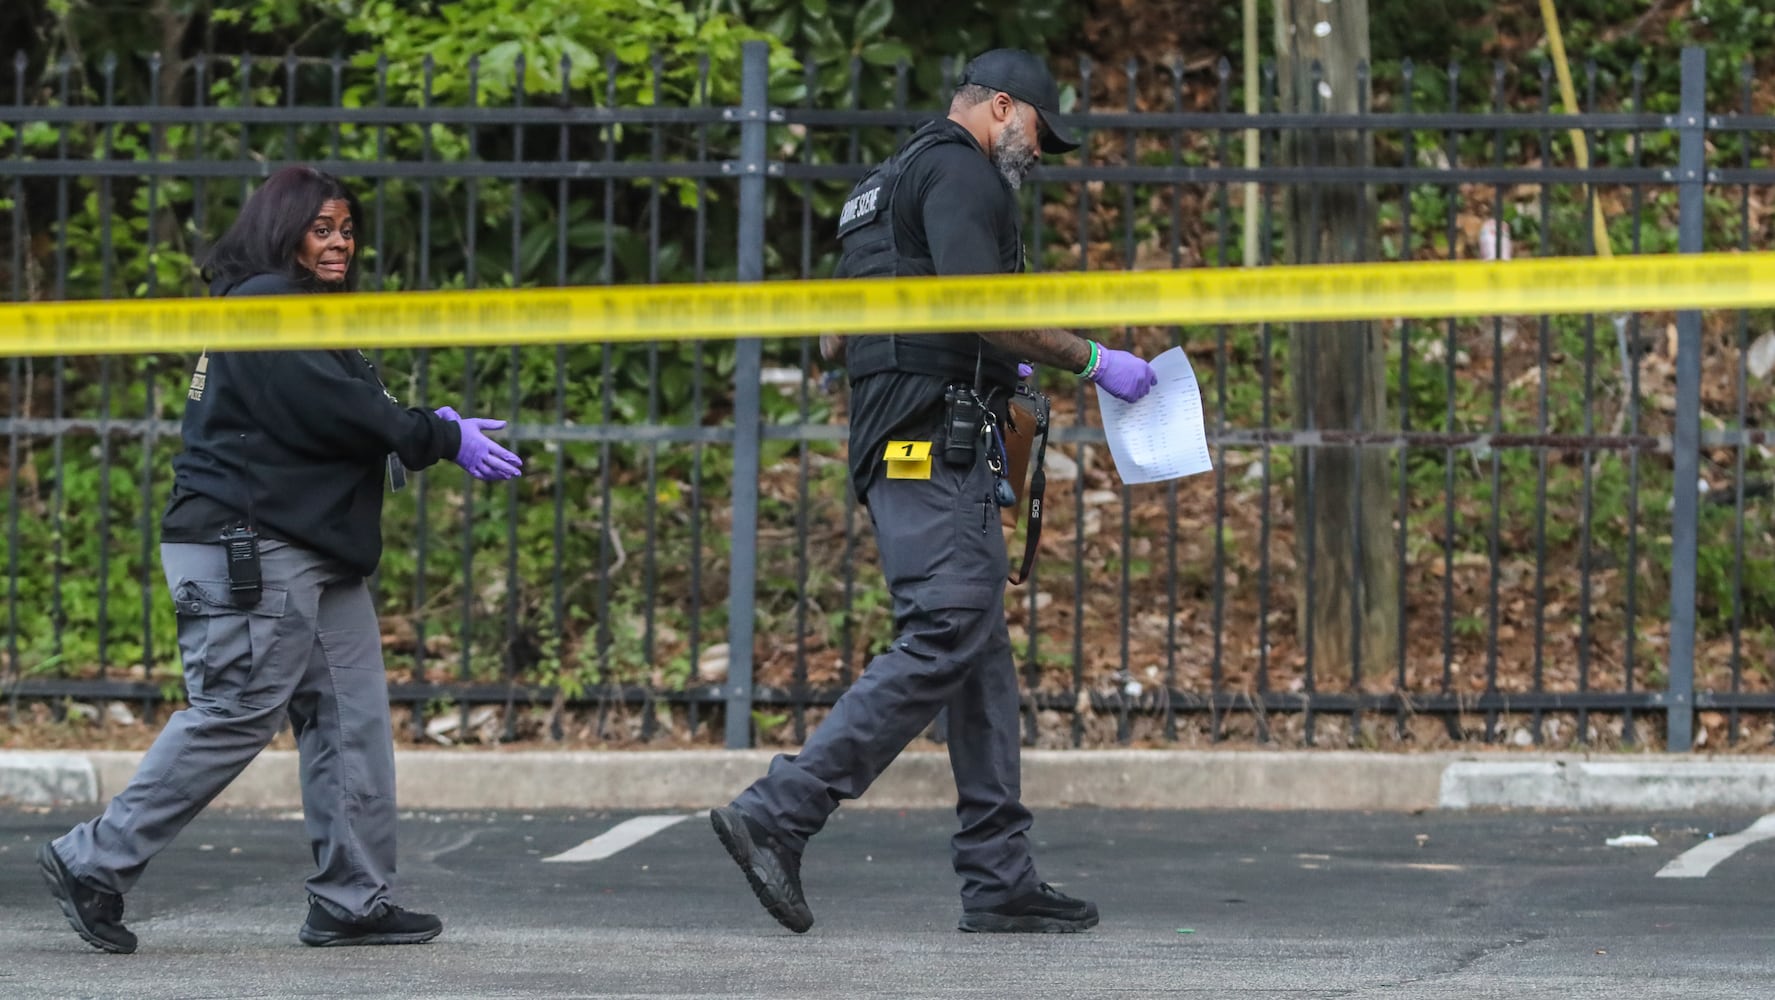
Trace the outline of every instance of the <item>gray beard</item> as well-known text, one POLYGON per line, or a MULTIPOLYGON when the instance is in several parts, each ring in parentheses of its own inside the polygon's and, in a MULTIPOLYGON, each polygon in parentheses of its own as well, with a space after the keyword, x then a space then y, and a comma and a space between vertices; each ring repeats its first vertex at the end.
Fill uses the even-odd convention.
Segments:
POLYGON ((1015 121, 1002 133, 991 157, 993 164, 1013 191, 1019 190, 1021 183, 1036 163, 1034 147, 1029 143, 1020 119, 1015 121))

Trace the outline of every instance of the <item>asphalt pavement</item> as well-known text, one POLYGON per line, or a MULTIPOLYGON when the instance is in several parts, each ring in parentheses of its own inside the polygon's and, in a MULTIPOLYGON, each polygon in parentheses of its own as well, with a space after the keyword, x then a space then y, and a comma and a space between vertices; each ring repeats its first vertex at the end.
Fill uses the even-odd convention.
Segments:
POLYGON ((174 998, 271 997, 601 997, 760 998, 894 997, 1563 998, 1775 997, 1775 842, 1721 838, 1752 827, 1756 814, 1618 814, 1042 810, 1033 833, 1044 878, 1101 904, 1103 924, 1080 936, 974 936, 955 931, 959 905, 946 842, 955 820, 947 811, 843 810, 809 848, 802 875, 817 924, 806 936, 780 929, 757 905, 699 813, 634 823, 637 813, 418 813, 402 820, 399 902, 441 914, 446 933, 429 946, 311 950, 297 942, 308 851, 297 815, 210 811, 152 865, 126 903, 142 947, 131 957, 98 954, 73 935, 40 882, 33 855, 38 845, 88 814, 0 809, 0 996, 174 998), (1606 847, 1621 834, 1649 835, 1657 846, 1606 847), (1699 877, 1656 877, 1671 864, 1699 877))

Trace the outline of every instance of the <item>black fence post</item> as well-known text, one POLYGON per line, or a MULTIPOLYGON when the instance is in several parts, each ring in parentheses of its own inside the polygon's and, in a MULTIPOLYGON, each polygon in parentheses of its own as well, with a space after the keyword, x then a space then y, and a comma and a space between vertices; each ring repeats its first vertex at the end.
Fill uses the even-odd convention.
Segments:
MULTIPOLYGON (((734 380, 734 445, 732 479, 732 534, 730 556, 729 619, 729 666, 726 694, 726 746, 732 750, 751 746, 755 588, 761 433, 761 341, 755 338, 738 341, 734 380)), ((761 281, 764 276, 764 233, 768 88, 768 43, 750 41, 743 46, 740 122, 740 160, 734 165, 739 177, 738 234, 738 281, 761 281)))
MULTIPOLYGON (((1671 604, 1667 706, 1667 750, 1685 752, 1692 748, 1693 730, 1698 538, 1701 342, 1701 315, 1697 309, 1677 313, 1676 406, 1673 440, 1673 498, 1671 604)), ((1704 242, 1704 213, 1706 100, 1705 49, 1690 46, 1682 52, 1680 110, 1676 123, 1679 136, 1678 187, 1680 253, 1701 253, 1704 242)))

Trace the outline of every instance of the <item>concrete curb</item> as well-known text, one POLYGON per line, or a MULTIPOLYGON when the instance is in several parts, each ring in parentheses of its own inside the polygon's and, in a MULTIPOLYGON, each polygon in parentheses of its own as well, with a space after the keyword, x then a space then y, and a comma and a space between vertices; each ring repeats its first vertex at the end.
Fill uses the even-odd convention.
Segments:
POLYGON ((1775 804, 1775 761, 1737 760, 1697 760, 1674 756, 1612 758, 1608 759, 1549 759, 1543 760, 1455 761, 1443 773, 1439 797, 1442 808, 1456 809, 1502 807, 1571 811, 1618 810, 1695 810, 1718 809, 1769 811, 1775 804))
POLYGON ((100 784, 94 767, 85 755, 74 753, 0 751, 0 803, 13 803, 30 806, 51 806, 61 804, 91 803, 98 799, 100 784))
MULTIPOLYGON (((1775 759, 1713 759, 1666 755, 1502 755, 1263 751, 1111 750, 1103 751, 1027 751, 1023 756, 1024 798, 1035 809, 1067 806, 1168 809, 1410 810, 1508 808, 1569 811, 1710 809, 1768 811, 1775 807, 1775 759)), ((677 809, 706 807, 726 801, 766 770, 774 752, 706 750, 614 752, 566 751, 414 750, 397 752, 400 804, 405 809, 677 809)), ((125 785, 142 758, 138 751, 51 753, 0 750, 0 801, 35 806, 101 804, 125 785)), ((950 808, 955 796, 946 753, 920 750, 903 755, 856 806, 878 808, 950 808)), ((264 752, 216 801, 225 808, 300 809, 297 755, 292 751, 264 752)))

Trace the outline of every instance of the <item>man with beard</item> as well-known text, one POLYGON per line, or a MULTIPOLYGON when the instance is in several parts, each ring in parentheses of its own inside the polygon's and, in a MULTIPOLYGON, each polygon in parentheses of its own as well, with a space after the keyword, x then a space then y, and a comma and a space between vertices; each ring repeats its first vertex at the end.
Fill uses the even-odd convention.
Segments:
MULTIPOLYGON (((867 668, 797 755, 778 755, 765 776, 711 816, 715 831, 769 913, 792 931, 805 932, 814 922, 798 877, 803 848, 842 801, 859 796, 941 709, 948 708, 948 747, 957 788, 961 830, 952 840, 953 864, 962 881, 960 930, 976 932, 1063 932, 1089 929, 1099 921, 1096 905, 1064 895, 1038 878, 1028 844, 1031 816, 1019 799, 1019 692, 1004 610, 1007 556, 997 508, 1004 463, 999 435, 1009 395, 1027 368, 1018 359, 1066 367, 1128 402, 1142 398, 1157 380, 1146 361, 1057 329, 1010 332, 856 336, 844 342, 851 385, 850 470, 855 493, 870 513, 894 607, 897 637, 867 668)), ((839 276, 854 278, 1015 273, 1024 266, 1015 191, 1043 153, 1062 154, 1079 146, 1058 120, 1058 87, 1042 60, 1027 52, 1001 49, 983 53, 966 66, 946 118, 924 125, 858 184, 841 212, 839 276)))

